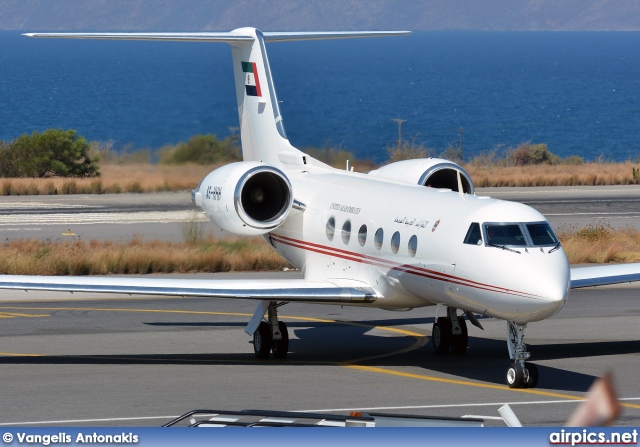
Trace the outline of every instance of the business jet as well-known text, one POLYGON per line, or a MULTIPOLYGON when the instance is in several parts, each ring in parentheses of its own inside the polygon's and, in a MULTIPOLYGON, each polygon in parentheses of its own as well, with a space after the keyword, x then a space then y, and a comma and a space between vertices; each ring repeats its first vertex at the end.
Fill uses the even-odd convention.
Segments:
POLYGON ((475 196, 473 180, 461 166, 443 159, 432 158, 398 161, 364 174, 333 168, 294 148, 287 138, 265 47, 265 42, 406 35, 410 32, 262 32, 251 27, 220 33, 79 33, 25 34, 30 37, 208 42, 225 42, 231 45, 241 134, 243 161, 220 167, 207 175, 192 192, 192 200, 217 227, 237 235, 262 235, 269 245, 304 273, 303 280, 209 280, 90 277, 0 276, 0 288, 22 290, 43 290, 221 298, 257 300, 257 308, 244 331, 253 336, 255 354, 259 359, 287 357, 289 342, 287 325, 278 319, 278 307, 291 302, 373 307, 395 311, 432 306, 436 309, 431 339, 436 354, 464 355, 468 342, 467 321, 482 330, 478 315, 507 321, 507 345, 511 362, 506 371, 506 383, 511 387, 536 387, 539 374, 525 343, 526 325, 553 316, 564 306, 571 288, 640 280, 640 264, 572 269, 558 239, 543 214, 523 204, 475 196))

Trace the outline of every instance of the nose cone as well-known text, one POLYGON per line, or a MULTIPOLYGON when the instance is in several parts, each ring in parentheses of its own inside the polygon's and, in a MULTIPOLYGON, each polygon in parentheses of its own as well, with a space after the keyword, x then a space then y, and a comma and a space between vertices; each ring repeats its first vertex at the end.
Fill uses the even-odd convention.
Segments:
POLYGON ((570 288, 570 268, 566 257, 562 251, 550 254, 542 261, 542 265, 535 269, 535 273, 531 272, 530 276, 525 280, 528 284, 527 290, 535 297, 534 302, 527 316, 526 321, 538 321, 549 317, 560 311, 566 302, 570 288))

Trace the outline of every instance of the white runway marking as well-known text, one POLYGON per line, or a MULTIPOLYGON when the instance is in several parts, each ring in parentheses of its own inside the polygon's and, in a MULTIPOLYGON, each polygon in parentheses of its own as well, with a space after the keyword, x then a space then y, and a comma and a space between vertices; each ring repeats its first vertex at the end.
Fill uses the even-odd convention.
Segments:
POLYGON ((591 213, 546 213, 545 216, 624 216, 627 218, 635 218, 639 217, 638 212, 614 212, 610 213, 596 212, 591 213))
POLYGON ((43 228, 33 227, 25 227, 23 228, 2 228, 0 231, 41 231, 42 229, 43 228))
POLYGON ((144 223, 167 222, 183 222, 192 221, 203 222, 207 220, 203 214, 190 211, 168 211, 166 212, 145 212, 123 213, 69 213, 47 214, 24 214, 0 215, 0 226, 21 224, 26 223, 43 225, 68 224, 121 224, 144 223))
MULTIPOLYGON (((572 403, 584 402, 584 399, 566 400, 555 400, 535 401, 513 402, 478 403, 449 404, 443 405, 399 406, 373 407, 364 407, 360 408, 356 407, 348 408, 321 409, 307 410, 298 410, 298 411, 310 413, 324 413, 352 411, 379 411, 400 410, 423 409, 459 408, 462 407, 478 407, 501 406, 507 404, 511 406, 522 405, 542 405, 549 404, 572 403)), ((635 398, 620 398, 619 401, 629 401, 640 400, 640 396, 635 398)))
POLYGON ((10 202, 0 203, 0 209, 5 208, 14 209, 32 209, 36 208, 53 209, 65 208, 67 209, 90 208, 102 208, 98 205, 71 204, 59 203, 31 202, 27 201, 25 202, 10 202))
POLYGON ((162 416, 140 417, 118 418, 83 419, 67 420, 38 421, 6 423, 0 423, 0 426, 12 426, 29 425, 52 424, 56 425, 61 424, 95 423, 96 422, 116 422, 125 421, 146 420, 163 419, 167 422, 180 416, 178 415, 171 416, 162 416))
MULTIPOLYGON (((347 408, 330 409, 308 410, 292 410, 307 413, 325 413, 355 411, 367 411, 421 409, 455 408, 468 407, 480 407, 501 406, 507 404, 511 406, 524 405, 537 405, 567 403, 577 403, 585 401, 583 400, 549 400, 545 401, 507 402, 485 403, 473 403, 438 405, 412 406, 377 407, 359 408, 355 407, 347 408)), ((83 419, 59 420, 39 421, 0 423, 0 426, 42 425, 47 424, 73 424, 103 422, 114 422, 144 420, 154 420, 159 419, 166 420, 167 422, 180 416, 181 415, 166 415, 164 416, 130 417, 122 418, 105 418, 83 419)), ((640 400, 640 396, 635 398, 621 398, 620 401, 631 401, 640 400)), ((494 417, 485 416, 478 416, 490 419, 494 417)))

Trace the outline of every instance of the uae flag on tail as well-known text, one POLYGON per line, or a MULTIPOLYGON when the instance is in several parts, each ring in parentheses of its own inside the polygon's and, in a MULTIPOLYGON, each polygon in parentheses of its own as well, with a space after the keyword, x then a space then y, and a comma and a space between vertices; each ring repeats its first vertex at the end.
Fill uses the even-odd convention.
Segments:
POLYGON ((245 79, 245 84, 246 94, 249 96, 256 96, 261 97, 261 91, 260 84, 257 67, 256 63, 250 62, 242 62, 242 69, 244 73, 245 79))

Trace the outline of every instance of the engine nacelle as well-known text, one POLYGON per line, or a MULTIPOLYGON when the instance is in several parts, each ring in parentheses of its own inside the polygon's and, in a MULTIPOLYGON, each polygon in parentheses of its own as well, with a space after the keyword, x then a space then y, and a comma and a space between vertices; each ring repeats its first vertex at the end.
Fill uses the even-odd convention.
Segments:
POLYGON ((284 222, 293 205, 292 187, 286 175, 278 169, 258 162, 247 161, 232 163, 219 168, 208 174, 192 192, 192 201, 203 209, 206 215, 219 227, 234 234, 245 235, 261 235, 273 230, 284 222))
POLYGON ((445 188, 453 191, 474 194, 475 188, 472 180, 468 173, 459 165, 448 160, 435 158, 429 158, 425 159, 417 159, 398 161, 369 172, 369 175, 396 180, 400 180, 433 188, 445 188), (461 192, 459 184, 463 187, 461 192))

